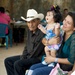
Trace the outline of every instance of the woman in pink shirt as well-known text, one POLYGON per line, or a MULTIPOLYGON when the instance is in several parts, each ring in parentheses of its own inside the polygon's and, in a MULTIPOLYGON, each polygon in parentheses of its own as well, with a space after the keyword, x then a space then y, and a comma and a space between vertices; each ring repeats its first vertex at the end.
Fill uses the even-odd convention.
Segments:
MULTIPOLYGON (((5 8, 4 7, 0 7, 0 23, 6 24, 9 25, 10 21, 10 16, 5 13, 5 8)), ((3 45, 5 41, 5 37, 4 39, 3 37, 1 45, 2 44, 3 45)), ((8 27, 6 30, 6 34, 8 34, 8 27)))

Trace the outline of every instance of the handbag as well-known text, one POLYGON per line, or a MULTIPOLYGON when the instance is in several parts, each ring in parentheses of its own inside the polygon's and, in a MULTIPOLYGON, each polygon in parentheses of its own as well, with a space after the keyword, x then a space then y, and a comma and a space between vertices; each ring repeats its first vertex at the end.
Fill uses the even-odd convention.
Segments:
POLYGON ((61 69, 59 64, 57 63, 56 65, 51 71, 49 75, 68 75, 68 71, 64 71, 61 69))

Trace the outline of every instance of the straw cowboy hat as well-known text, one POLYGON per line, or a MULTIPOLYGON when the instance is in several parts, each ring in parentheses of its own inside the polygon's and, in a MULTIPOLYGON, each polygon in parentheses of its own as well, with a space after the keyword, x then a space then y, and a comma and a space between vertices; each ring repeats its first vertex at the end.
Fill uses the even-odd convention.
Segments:
POLYGON ((37 11, 33 9, 29 9, 27 12, 27 18, 25 19, 22 15, 21 18, 22 19, 26 21, 30 21, 34 19, 39 18, 41 21, 44 17, 45 16, 41 13, 37 14, 39 13, 37 11))

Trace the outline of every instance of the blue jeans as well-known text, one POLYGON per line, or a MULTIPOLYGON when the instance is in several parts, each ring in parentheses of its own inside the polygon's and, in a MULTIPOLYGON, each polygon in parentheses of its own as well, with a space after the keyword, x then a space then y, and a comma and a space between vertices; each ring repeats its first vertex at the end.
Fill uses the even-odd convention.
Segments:
POLYGON ((31 66, 29 70, 32 70, 33 71, 31 75, 49 75, 49 74, 53 68, 54 67, 48 67, 48 65, 44 65, 41 63, 37 63, 39 64, 35 64, 31 66))

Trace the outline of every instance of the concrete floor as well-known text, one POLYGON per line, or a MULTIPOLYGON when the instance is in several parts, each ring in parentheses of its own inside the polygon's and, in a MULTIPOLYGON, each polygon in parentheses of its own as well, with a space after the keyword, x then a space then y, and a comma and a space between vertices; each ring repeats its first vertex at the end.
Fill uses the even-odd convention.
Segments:
POLYGON ((8 47, 8 49, 7 51, 5 47, 1 48, 0 46, 0 75, 7 75, 6 72, 4 65, 4 60, 7 56, 8 57, 16 55, 22 54, 22 53, 24 49, 25 44, 23 43, 19 43, 18 45, 15 44, 14 43, 12 47, 8 47))

